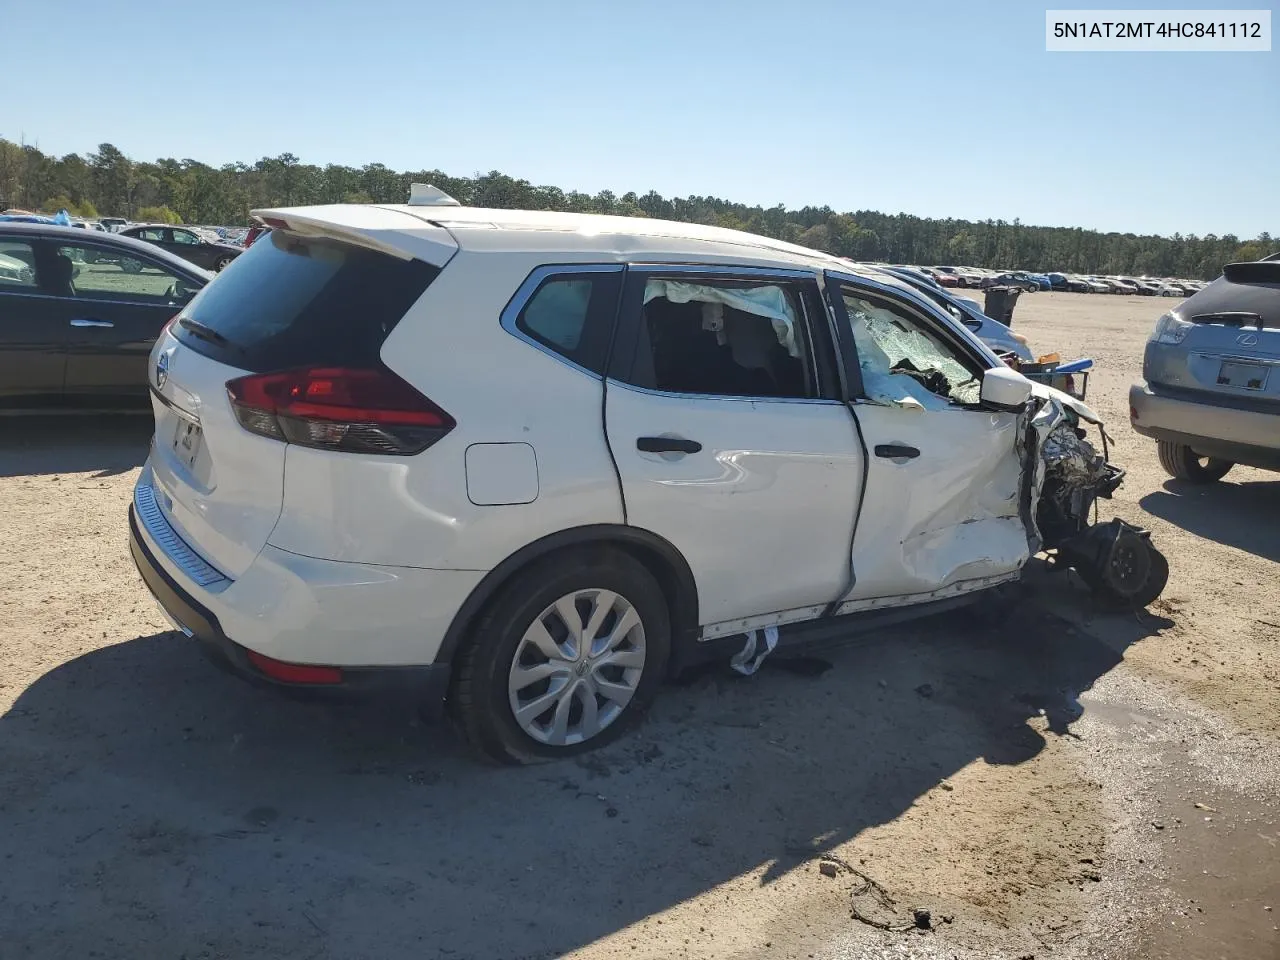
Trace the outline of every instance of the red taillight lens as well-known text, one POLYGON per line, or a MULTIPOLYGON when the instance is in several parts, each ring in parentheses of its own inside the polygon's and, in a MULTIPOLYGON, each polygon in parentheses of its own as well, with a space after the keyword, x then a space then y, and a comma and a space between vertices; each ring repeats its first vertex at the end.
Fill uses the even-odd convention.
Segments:
POLYGON ((251 650, 246 650, 248 658, 253 665, 265 675, 279 682, 305 684, 337 684, 342 682, 342 672, 340 668, 329 666, 318 666, 289 663, 276 660, 251 650))
POLYGON ((413 455, 426 449, 456 426, 449 415, 389 370, 325 367, 249 375, 229 382, 226 387, 238 422, 250 432, 300 445, 329 450, 396 455, 413 455))

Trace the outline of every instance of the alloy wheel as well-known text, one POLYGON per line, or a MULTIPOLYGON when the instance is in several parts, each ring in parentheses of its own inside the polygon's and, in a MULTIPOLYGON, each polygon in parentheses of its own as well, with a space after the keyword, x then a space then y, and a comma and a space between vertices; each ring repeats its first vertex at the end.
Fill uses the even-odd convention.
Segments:
POLYGON ((517 645, 508 676, 508 699, 516 724, 534 740, 552 746, 571 746, 591 739, 620 717, 634 696, 644 671, 646 654, 644 626, 634 606, 617 592, 601 589, 581 589, 561 597, 536 616, 517 645))

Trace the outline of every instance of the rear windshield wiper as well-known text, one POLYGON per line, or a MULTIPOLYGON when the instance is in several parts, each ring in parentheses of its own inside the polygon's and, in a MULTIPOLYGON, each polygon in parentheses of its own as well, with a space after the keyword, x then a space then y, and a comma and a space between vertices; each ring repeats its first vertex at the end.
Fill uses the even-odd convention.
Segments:
POLYGON ((196 337, 221 346, 236 350, 243 353, 245 348, 235 343, 213 328, 187 317, 182 317, 178 322, 180 326, 192 333, 196 337))

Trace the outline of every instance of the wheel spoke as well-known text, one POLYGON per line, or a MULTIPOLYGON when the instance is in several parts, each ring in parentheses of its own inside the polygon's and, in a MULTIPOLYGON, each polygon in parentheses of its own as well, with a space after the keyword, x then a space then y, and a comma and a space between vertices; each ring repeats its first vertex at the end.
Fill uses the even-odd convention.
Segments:
POLYGON ((581 736, 583 740, 589 739, 599 731, 599 712, 597 699, 594 687, 589 684, 582 688, 579 697, 582 708, 582 713, 580 722, 581 736))
POLYGON ((633 649, 613 650, 606 654, 597 661, 597 670, 601 667, 617 667, 625 669, 638 668, 643 668, 645 663, 645 655, 643 650, 633 649))
POLYGON ((581 649, 583 633, 583 625, 576 606, 576 598, 573 594, 560 599, 555 605, 555 609, 566 629, 568 634, 566 644, 572 646, 573 650, 570 658, 575 658, 581 649))
POLYGON ((520 726, 527 727, 547 710, 550 705, 560 699, 566 688, 566 683, 557 684, 553 683, 549 690, 536 698, 521 706, 515 712, 515 717, 520 726))
POLYGON ((600 695, 620 705, 625 705, 631 698, 634 693, 634 688, 622 683, 617 683, 596 675, 594 679, 594 684, 600 695))
POLYGON ((625 639, 634 628, 640 624, 640 618, 634 607, 628 606, 626 610, 620 615, 608 639, 608 649, 612 650, 625 639))
POLYGON ((564 663, 557 661, 549 661, 525 667, 518 664, 513 667, 511 675, 512 688, 518 692, 532 684, 547 678, 555 678, 568 679, 569 667, 564 663))
POLYGON ((617 599, 617 594, 606 590, 601 590, 595 598, 595 605, 584 631, 584 638, 588 649, 593 648, 596 639, 604 622, 613 609, 617 599))
POLYGON ((574 693, 573 688, 568 688, 559 699, 554 713, 549 740, 552 744, 561 745, 565 743, 568 730, 568 722, 574 699, 574 693))
POLYGON ((524 640, 534 645, 548 660, 559 661, 570 659, 551 636, 542 620, 537 618, 530 626, 525 634, 524 640))

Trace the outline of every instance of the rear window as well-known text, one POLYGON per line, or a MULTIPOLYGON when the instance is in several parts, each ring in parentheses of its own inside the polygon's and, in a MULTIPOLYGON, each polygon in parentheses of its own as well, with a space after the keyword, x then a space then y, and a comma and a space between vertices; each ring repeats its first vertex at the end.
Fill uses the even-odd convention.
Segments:
POLYGON ((381 346, 394 327, 439 273, 439 268, 416 260, 406 261, 381 253, 325 239, 302 238, 274 230, 259 239, 196 297, 183 313, 192 325, 174 324, 173 334, 190 348, 221 362, 254 372, 305 366, 371 366, 377 363, 381 346))

